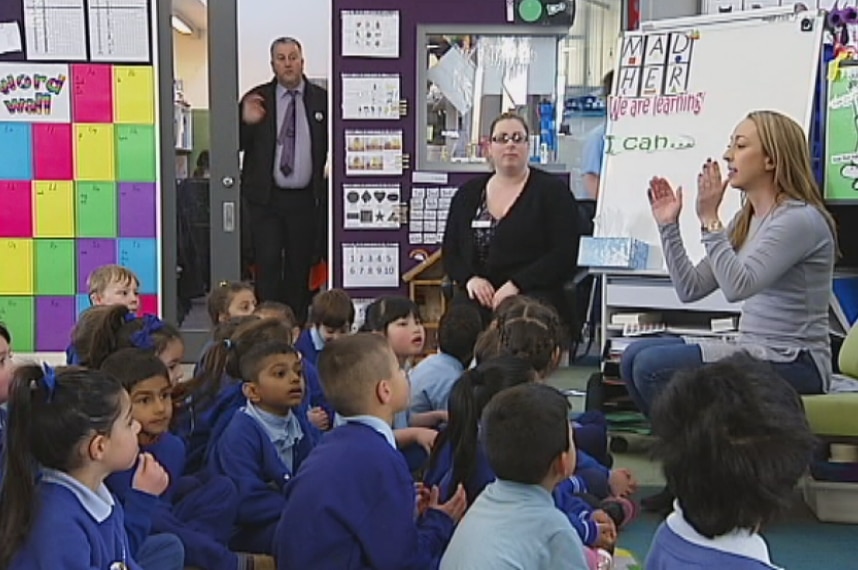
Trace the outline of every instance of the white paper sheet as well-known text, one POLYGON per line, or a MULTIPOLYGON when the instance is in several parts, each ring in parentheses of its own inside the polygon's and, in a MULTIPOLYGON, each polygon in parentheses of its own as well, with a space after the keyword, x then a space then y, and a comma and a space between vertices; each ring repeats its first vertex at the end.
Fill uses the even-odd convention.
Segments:
POLYGON ((342 57, 390 58, 394 59, 399 58, 399 37, 400 19, 398 11, 371 11, 342 11, 342 57))
POLYGON ((342 107, 343 119, 352 120, 384 119, 389 120, 397 120, 401 117, 399 112, 400 96, 400 76, 396 74, 389 74, 385 75, 342 75, 342 107))
POLYGON ((397 185, 343 185, 344 218, 344 229, 399 229, 400 225, 401 199, 401 187, 397 185))
POLYGON ((342 244, 343 282, 344 288, 397 288, 400 284, 399 261, 399 243, 386 243, 384 244, 342 244))
POLYGON ((19 52, 23 49, 22 45, 20 29, 17 21, 0 23, 0 54, 19 52))
POLYGON ((24 0, 24 23, 27 46, 27 59, 33 61, 53 60, 74 61, 85 61, 87 56, 86 51, 86 33, 83 0, 24 0))
POLYGON ((377 131, 366 131, 354 130, 345 132, 346 146, 346 176, 369 176, 402 175, 402 131, 389 130, 377 131))
POLYGON ((442 243, 451 201, 457 190, 455 187, 430 188, 414 187, 412 191, 409 207, 409 245, 436 245, 442 243))
POLYGON ((151 59, 149 23, 150 17, 147 0, 89 0, 90 49, 92 62, 113 62, 148 63, 151 59))

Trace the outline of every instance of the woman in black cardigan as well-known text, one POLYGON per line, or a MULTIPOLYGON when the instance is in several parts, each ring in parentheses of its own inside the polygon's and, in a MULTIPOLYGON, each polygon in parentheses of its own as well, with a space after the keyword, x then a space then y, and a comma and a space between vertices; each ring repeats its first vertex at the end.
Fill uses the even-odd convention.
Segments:
POLYGON ((576 201, 567 183, 557 176, 529 167, 529 128, 522 117, 505 112, 492 122, 490 156, 495 172, 471 180, 459 188, 452 201, 447 220, 443 244, 443 262, 446 273, 457 284, 456 301, 469 300, 480 307, 485 318, 505 298, 518 294, 531 296, 553 305, 564 320, 567 314, 562 287, 575 273, 580 229, 576 201))

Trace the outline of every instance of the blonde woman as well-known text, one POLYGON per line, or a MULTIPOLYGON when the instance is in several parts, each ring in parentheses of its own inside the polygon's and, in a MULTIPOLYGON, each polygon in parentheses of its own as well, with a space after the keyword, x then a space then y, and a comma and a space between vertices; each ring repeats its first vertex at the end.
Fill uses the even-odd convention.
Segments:
MULTIPOLYGON (((620 371, 637 405, 648 415, 652 403, 677 369, 694 367, 742 351, 767 362, 802 395, 826 391, 832 366, 827 313, 837 247, 835 225, 822 200, 812 172, 807 141, 802 128, 790 118, 773 111, 755 111, 736 126, 723 158, 726 163, 726 180, 717 161, 707 160, 698 176, 696 209, 700 222, 706 257, 695 266, 688 259, 677 222, 683 202, 682 188, 674 190, 665 178, 652 178, 648 192, 653 216, 658 224, 669 273, 680 300, 693 303, 719 288, 730 302, 743 302, 737 343, 727 343, 718 340, 691 343, 680 338, 658 338, 636 342, 624 354, 620 371), (744 207, 725 228, 719 216, 719 207, 728 185, 745 193, 744 207)), ((648 504, 654 511, 670 506, 667 494, 648 504)))

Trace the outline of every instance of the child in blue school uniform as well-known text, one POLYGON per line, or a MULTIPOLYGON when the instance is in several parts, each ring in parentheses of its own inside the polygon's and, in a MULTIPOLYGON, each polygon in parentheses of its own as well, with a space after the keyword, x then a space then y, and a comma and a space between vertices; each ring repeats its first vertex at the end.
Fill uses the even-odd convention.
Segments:
POLYGON ((209 293, 207 300, 207 311, 213 327, 225 322, 232 318, 253 315, 257 305, 257 299, 252 285, 244 282, 231 282, 223 281, 209 293))
MULTIPOLYGON (((12 358, 12 339, 11 334, 6 326, 0 321, 0 462, 2 462, 3 452, 5 444, 5 429, 7 418, 7 404, 9 389, 14 370, 12 358)), ((0 475, 2 475, 3 467, 0 463, 0 475)))
POLYGON ((457 528, 440 564, 441 570, 468 570, 476 568, 526 568, 530 570, 553 570, 559 568, 586 570, 597 567, 586 559, 581 541, 566 516, 554 506, 551 493, 574 469, 575 456, 574 441, 568 421, 568 403, 563 395, 554 388, 532 383, 526 383, 498 393, 487 406, 481 423, 485 452, 491 469, 498 474, 497 480, 489 484, 472 505, 457 528))
MULTIPOLYGON (((501 355, 465 372, 455 385, 450 398, 450 422, 446 429, 440 434, 432 453, 424 482, 425 486, 439 485, 442 497, 449 496, 451 490, 461 485, 465 488, 469 504, 473 504, 484 490, 496 477, 479 434, 480 419, 484 409, 495 396, 513 387, 538 381, 538 376, 527 361, 511 355, 501 355)), ((593 508, 576 494, 576 487, 571 474, 551 490, 555 507, 566 515, 584 545, 593 549, 602 548, 611 551, 616 543, 616 525, 606 512, 593 508)), ((588 551, 589 558, 596 560, 595 551, 588 551)))
POLYGON ((277 569, 310 568, 317 570, 418 570, 435 568, 457 522, 466 507, 464 489, 459 488, 448 503, 439 504, 437 488, 432 490, 427 501, 418 502, 414 484, 402 455, 397 451, 391 426, 395 415, 408 407, 409 387, 399 362, 386 340, 379 335, 359 333, 329 342, 320 357, 319 366, 324 389, 335 409, 345 421, 325 436, 286 488, 285 503, 274 540, 277 569))
MULTIPOLYGON (((172 391, 165 366, 156 357, 136 349, 123 349, 107 358, 101 369, 118 379, 130 394, 133 418, 142 425, 138 438, 141 449, 150 454, 166 469, 170 477, 170 485, 160 496, 157 507, 151 515, 153 532, 173 533, 183 541, 188 565, 214 570, 243 570, 252 566, 252 558, 231 552, 226 545, 232 533, 238 507, 238 496, 234 484, 226 477, 182 477, 186 454, 183 442, 176 436, 167 431, 172 417, 172 391)), ((106 481, 109 488, 124 504, 132 489, 132 470, 112 474, 106 481)))
MULTIPOLYGON (((138 453, 137 434, 141 426, 132 418, 130 397, 117 380, 102 372, 73 367, 55 369, 30 365, 16 369, 11 387, 7 435, 6 470, 0 493, 0 566, 12 570, 28 570, 34 568, 80 568, 111 570, 119 565, 134 570, 141 568, 133 557, 125 527, 123 510, 104 485, 104 480, 112 473, 132 468, 137 463, 134 488, 154 494, 163 491, 169 477, 151 456, 138 453)), ((175 555, 161 560, 159 568, 177 570, 185 565, 180 546, 175 555)))
POLYGON ((450 392, 454 383, 471 364, 474 357, 474 348, 478 337, 482 331, 482 319, 479 312, 469 304, 459 304, 450 306, 440 320, 438 328, 438 344, 439 352, 424 359, 410 373, 411 391, 411 415, 435 411, 447 411, 447 404, 450 392))
POLYGON ((799 394, 768 365, 741 354, 696 369, 679 371, 653 406, 651 417, 653 432, 658 436, 656 454, 661 460, 668 487, 675 495, 674 510, 656 531, 646 562, 648 570, 678 570, 692 567, 701 570, 771 570, 776 567, 771 561, 767 544, 759 533, 792 503, 795 485, 807 470, 815 445, 799 394))
POLYGON ((295 345, 307 361, 317 365, 319 355, 327 342, 351 333, 355 318, 355 307, 348 293, 341 289, 331 289, 318 293, 314 298, 311 306, 308 325, 297 339, 295 345))
POLYGON ((173 326, 152 315, 135 316, 125 305, 94 306, 82 314, 72 333, 71 358, 68 363, 93 368, 99 368, 106 358, 114 352, 124 348, 135 348, 148 351, 158 357, 168 368, 171 384, 176 387, 183 378, 182 362, 184 357, 185 346, 180 331, 173 326))
POLYGON ((229 477, 238 489, 239 505, 236 521, 238 530, 231 540, 232 547, 238 550, 262 554, 271 554, 275 528, 286 503, 284 492, 292 478, 318 441, 321 433, 307 421, 304 393, 303 363, 300 354, 290 345, 281 341, 268 341, 256 345, 242 355, 239 363, 246 405, 233 415, 228 425, 213 444, 208 463, 211 472, 229 477))

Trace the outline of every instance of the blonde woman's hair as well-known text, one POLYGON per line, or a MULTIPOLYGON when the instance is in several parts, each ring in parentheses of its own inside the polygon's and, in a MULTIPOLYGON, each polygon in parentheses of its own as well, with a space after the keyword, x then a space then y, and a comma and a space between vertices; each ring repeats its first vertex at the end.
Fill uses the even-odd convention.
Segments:
MULTIPOLYGON (((774 180, 777 191, 776 206, 788 199, 800 201, 816 208, 826 220, 833 237, 837 252, 837 233, 834 219, 826 209, 812 170, 808 142, 802 127, 787 115, 774 111, 763 110, 750 112, 747 117, 756 127, 764 153, 774 165, 774 180)), ((737 251, 747 240, 753 214, 752 205, 747 200, 743 206, 730 235, 731 244, 737 251)))

